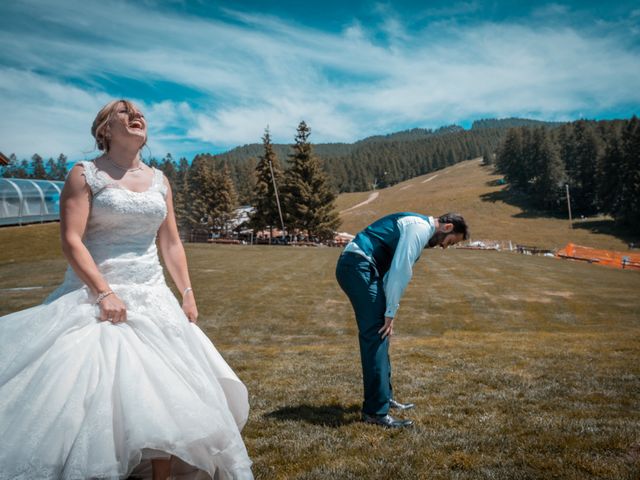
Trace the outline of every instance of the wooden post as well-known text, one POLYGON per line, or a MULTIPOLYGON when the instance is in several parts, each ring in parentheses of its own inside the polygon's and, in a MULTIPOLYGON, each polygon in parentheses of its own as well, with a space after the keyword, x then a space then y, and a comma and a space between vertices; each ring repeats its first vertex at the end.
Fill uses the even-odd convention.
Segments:
POLYGON ((570 195, 569 186, 570 185, 566 184, 566 191, 567 203, 569 220, 570 224, 570 228, 573 228, 572 221, 572 217, 570 201, 570 195))
POLYGON ((274 190, 276 198, 277 206, 281 223, 282 229, 282 234, 284 240, 286 233, 286 232, 281 209, 278 192, 277 186, 275 180, 273 168, 271 160, 269 160, 270 171, 271 173, 274 190))

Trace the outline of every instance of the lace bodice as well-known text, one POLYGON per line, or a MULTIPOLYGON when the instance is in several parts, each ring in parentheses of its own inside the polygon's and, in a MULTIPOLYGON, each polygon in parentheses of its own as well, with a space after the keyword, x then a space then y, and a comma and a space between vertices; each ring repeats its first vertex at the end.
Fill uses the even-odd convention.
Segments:
MULTIPOLYGON (((146 191, 140 192, 129 190, 120 185, 90 161, 81 162, 84 169, 83 174, 92 194, 90 215, 87 224, 83 241, 104 277, 112 287, 119 284, 156 284, 164 281, 155 243, 157 231, 167 214, 166 199, 167 188, 164 183, 162 171, 155 169, 151 185, 146 191)), ((68 291, 80 287, 82 283, 70 266, 66 272, 64 284, 52 296, 56 297, 68 291)))

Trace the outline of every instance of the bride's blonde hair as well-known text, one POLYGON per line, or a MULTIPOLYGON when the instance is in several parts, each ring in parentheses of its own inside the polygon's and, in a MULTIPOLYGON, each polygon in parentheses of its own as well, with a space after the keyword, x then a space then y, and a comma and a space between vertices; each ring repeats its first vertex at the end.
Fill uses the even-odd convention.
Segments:
MULTIPOLYGON (((114 100, 108 103, 99 111, 94 120, 91 129, 91 135, 95 138, 97 148, 100 150, 108 151, 109 149, 111 137, 110 126, 110 122, 116 115, 120 103, 124 104, 127 113, 131 116, 133 112, 139 111, 131 101, 124 99, 117 100, 114 100)), ((144 145, 146 144, 146 136, 144 145)))

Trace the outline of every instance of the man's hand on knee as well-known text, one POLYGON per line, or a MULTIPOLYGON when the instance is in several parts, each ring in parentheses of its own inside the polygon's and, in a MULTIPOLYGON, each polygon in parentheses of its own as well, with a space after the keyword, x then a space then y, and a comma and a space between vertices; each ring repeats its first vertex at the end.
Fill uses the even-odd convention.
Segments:
POLYGON ((383 339, 389 336, 389 337, 393 335, 393 324, 394 318, 390 317, 385 317, 385 322, 383 326, 379 331, 377 332, 382 334, 383 339))

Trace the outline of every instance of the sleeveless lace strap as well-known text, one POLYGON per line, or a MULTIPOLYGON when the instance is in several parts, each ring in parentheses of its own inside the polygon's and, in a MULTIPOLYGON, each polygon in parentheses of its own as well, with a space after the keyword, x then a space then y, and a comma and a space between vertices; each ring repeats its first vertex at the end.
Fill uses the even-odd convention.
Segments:
POLYGON ((84 168, 84 172, 81 174, 85 176, 86 181, 90 188, 92 193, 94 196, 102 190, 103 190, 106 185, 104 181, 100 177, 98 174, 98 170, 93 161, 81 161, 80 163, 84 168))
POLYGON ((167 193, 167 188, 164 181, 164 175, 163 171, 157 168, 153 167, 154 172, 153 187, 157 189, 165 197, 167 193))

